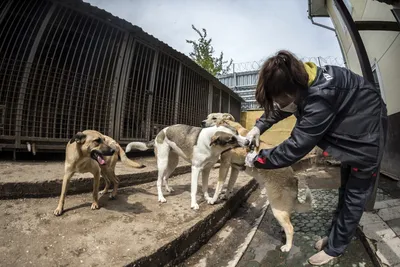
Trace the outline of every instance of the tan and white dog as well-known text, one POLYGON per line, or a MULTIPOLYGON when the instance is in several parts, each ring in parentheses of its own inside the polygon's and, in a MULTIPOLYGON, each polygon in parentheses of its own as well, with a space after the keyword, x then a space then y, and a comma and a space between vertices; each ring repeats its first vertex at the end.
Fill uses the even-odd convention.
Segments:
POLYGON ((67 190, 69 182, 74 173, 84 173, 88 172, 92 173, 94 177, 93 186, 93 202, 91 206, 91 210, 99 208, 98 200, 98 196, 108 192, 110 184, 114 184, 113 190, 109 197, 112 199, 116 197, 119 183, 119 180, 115 174, 115 167, 118 160, 118 156, 120 156, 122 162, 126 165, 135 168, 143 168, 145 166, 128 159, 122 148, 120 146, 115 140, 94 130, 87 130, 77 133, 68 143, 66 147, 65 172, 63 179, 61 194, 58 205, 54 212, 54 215, 58 216, 62 214, 67 190), (105 188, 99 194, 100 174, 101 174, 105 181, 105 188))
POLYGON ((191 208, 196 210, 199 209, 196 198, 199 174, 202 174, 202 189, 204 197, 207 201, 211 200, 208 191, 208 181, 210 170, 218 160, 221 153, 236 146, 245 146, 247 141, 244 137, 237 135, 235 130, 228 126, 216 126, 205 128, 196 127, 182 124, 177 124, 165 128, 159 132, 154 141, 148 143, 138 142, 132 142, 128 144, 125 151, 128 152, 134 149, 143 151, 154 148, 157 161, 158 172, 157 189, 159 202, 166 202, 162 192, 162 186, 164 182, 167 193, 174 190, 168 185, 168 178, 178 165, 179 157, 192 164, 191 181, 191 208), (222 138, 224 132, 232 135, 229 140, 222 138), (221 132, 218 138, 213 137, 217 132, 221 132), (221 143, 222 139, 226 141, 221 143))
MULTIPOLYGON (((244 161, 241 155, 246 154, 247 148, 237 148, 235 149, 229 150, 221 154, 220 158, 220 162, 219 177, 213 198, 212 198, 207 202, 210 204, 216 203, 220 195, 227 176, 230 168, 231 168, 230 176, 225 194, 223 195, 223 199, 228 199, 233 192, 233 188, 239 174, 239 170, 244 170, 244 161)), ((207 116, 207 119, 202 121, 202 127, 206 128, 215 126, 220 125, 228 125, 233 128, 237 131, 239 135, 245 137, 247 134, 248 130, 243 127, 238 123, 237 123, 232 115, 228 113, 212 113, 207 116)))
MULTIPOLYGON (((221 164, 218 182, 212 202, 216 201, 221 191, 222 186, 224 183, 230 166, 232 166, 231 175, 228 185, 227 193, 232 192, 233 186, 236 181, 239 171, 244 169, 247 174, 256 179, 261 186, 265 186, 268 199, 272 209, 274 216, 285 231, 286 239, 286 244, 281 247, 281 251, 288 252, 292 246, 294 230, 290 220, 292 211, 301 212, 307 212, 311 210, 312 198, 311 191, 307 187, 305 202, 301 203, 298 199, 298 180, 294 175, 293 169, 290 167, 270 170, 244 167, 245 159, 249 149, 245 147, 237 147, 226 152, 221 155, 221 164)), ((216 127, 212 125, 228 125, 235 128, 241 136, 246 136, 248 130, 243 127, 233 119, 232 115, 224 113, 215 113, 209 115, 207 120, 203 121, 204 126, 216 127)), ((256 153, 262 149, 269 149, 274 147, 260 140, 260 147, 255 149, 256 153)))

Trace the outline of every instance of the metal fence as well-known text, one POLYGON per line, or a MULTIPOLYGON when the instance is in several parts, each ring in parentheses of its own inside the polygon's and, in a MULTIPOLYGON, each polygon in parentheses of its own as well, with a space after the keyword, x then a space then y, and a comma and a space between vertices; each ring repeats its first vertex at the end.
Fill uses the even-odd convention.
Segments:
MULTIPOLYGON (((264 61, 263 59, 259 61, 248 62, 242 63, 234 63, 232 69, 231 73, 226 74, 218 77, 221 82, 236 92, 239 96, 243 98, 244 100, 241 105, 241 111, 252 110, 261 110, 260 105, 256 102, 255 97, 255 90, 258 79, 258 73, 264 61)), ((304 62, 313 62, 319 66, 330 65, 342 66, 343 67, 345 66, 345 62, 342 58, 330 57, 301 57, 300 59, 304 62)))
POLYGON ((176 123, 199 125, 209 112, 230 112, 239 120, 241 98, 211 75, 188 58, 137 27, 104 11, 78 0, 8 0, 0 2, 0 150, 25 150, 27 142, 35 143, 38 149, 62 149, 67 141, 77 132, 87 129, 94 129, 113 137, 122 144, 135 140, 150 140, 161 128, 176 123))

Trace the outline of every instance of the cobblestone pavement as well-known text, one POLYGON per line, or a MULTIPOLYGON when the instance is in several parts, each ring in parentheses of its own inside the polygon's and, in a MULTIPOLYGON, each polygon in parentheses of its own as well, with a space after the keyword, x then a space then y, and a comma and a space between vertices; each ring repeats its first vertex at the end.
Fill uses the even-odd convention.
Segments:
MULTIPOLYGON (((294 245, 289 253, 282 253, 279 248, 284 243, 284 235, 280 231, 280 227, 271 212, 270 207, 248 248, 237 266, 240 267, 254 267, 258 266, 273 267, 284 267, 310 266, 306 260, 316 252, 313 247, 316 240, 323 236, 330 223, 332 214, 337 204, 337 189, 312 189, 313 199, 313 212, 300 214, 296 213, 292 214, 292 222, 294 226, 295 233, 294 238, 294 245)), ((344 255, 328 265, 337 267, 341 266, 346 267, 372 267, 373 264, 363 245, 359 239, 355 237, 344 255)), ((385 194, 382 190, 378 189, 377 201, 390 199, 389 195, 385 194)), ((305 193, 300 191, 300 197, 305 193)))

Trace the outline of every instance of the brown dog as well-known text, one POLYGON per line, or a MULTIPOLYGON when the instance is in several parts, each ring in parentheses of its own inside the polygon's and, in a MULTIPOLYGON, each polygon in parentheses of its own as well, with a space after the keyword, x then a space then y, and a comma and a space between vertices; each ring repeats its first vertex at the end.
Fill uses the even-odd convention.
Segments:
POLYGON ((115 140, 96 131, 92 130, 85 130, 85 131, 77 133, 69 142, 66 147, 65 172, 63 179, 62 190, 58 205, 54 212, 56 216, 62 215, 67 188, 70 180, 74 173, 84 173, 88 172, 92 173, 94 177, 93 188, 93 202, 91 206, 92 210, 99 208, 98 200, 100 179, 100 173, 105 181, 105 186, 104 190, 100 192, 100 195, 107 193, 111 182, 115 185, 110 196, 111 200, 116 197, 119 181, 119 180, 115 174, 115 167, 118 160, 118 154, 120 157, 122 162, 126 165, 135 168, 143 168, 145 166, 128 159, 124 151, 115 140))
MULTIPOLYGON (((294 174, 293 169, 289 167, 271 170, 244 167, 245 158, 250 148, 238 147, 221 154, 221 161, 219 177, 213 200, 216 201, 224 183, 230 166, 232 167, 231 172, 231 176, 228 185, 227 194, 231 193, 239 171, 244 169, 247 174, 256 179, 261 186, 265 186, 269 202, 274 215, 284 230, 286 235, 286 244, 281 247, 281 251, 287 252, 291 249, 292 245, 294 231, 290 219, 292 211, 301 212, 307 212, 311 210, 312 197, 311 192, 307 187, 305 203, 301 203, 298 199, 298 181, 294 174)), ((213 114, 210 119, 215 118, 214 123, 205 123, 207 127, 209 124, 223 125, 228 125, 236 129, 241 136, 246 136, 248 130, 222 113, 213 114)), ((254 150, 258 152, 262 149, 269 149, 274 147, 260 140, 260 146, 254 150)), ((214 138, 220 138, 229 139, 230 135, 219 136, 218 132, 214 138)))

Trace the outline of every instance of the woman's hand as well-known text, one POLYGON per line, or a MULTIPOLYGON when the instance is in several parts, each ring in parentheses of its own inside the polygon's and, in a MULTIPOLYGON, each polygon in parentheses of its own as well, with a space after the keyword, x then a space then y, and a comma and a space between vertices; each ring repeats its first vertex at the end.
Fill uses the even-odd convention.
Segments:
POLYGON ((257 157, 258 157, 258 153, 254 151, 252 152, 251 152, 246 155, 245 162, 245 166, 248 167, 254 167, 254 163, 257 157))
POLYGON ((246 139, 248 140, 250 145, 254 145, 253 144, 257 147, 259 147, 260 143, 260 131, 258 127, 254 126, 250 132, 246 135, 246 139))

